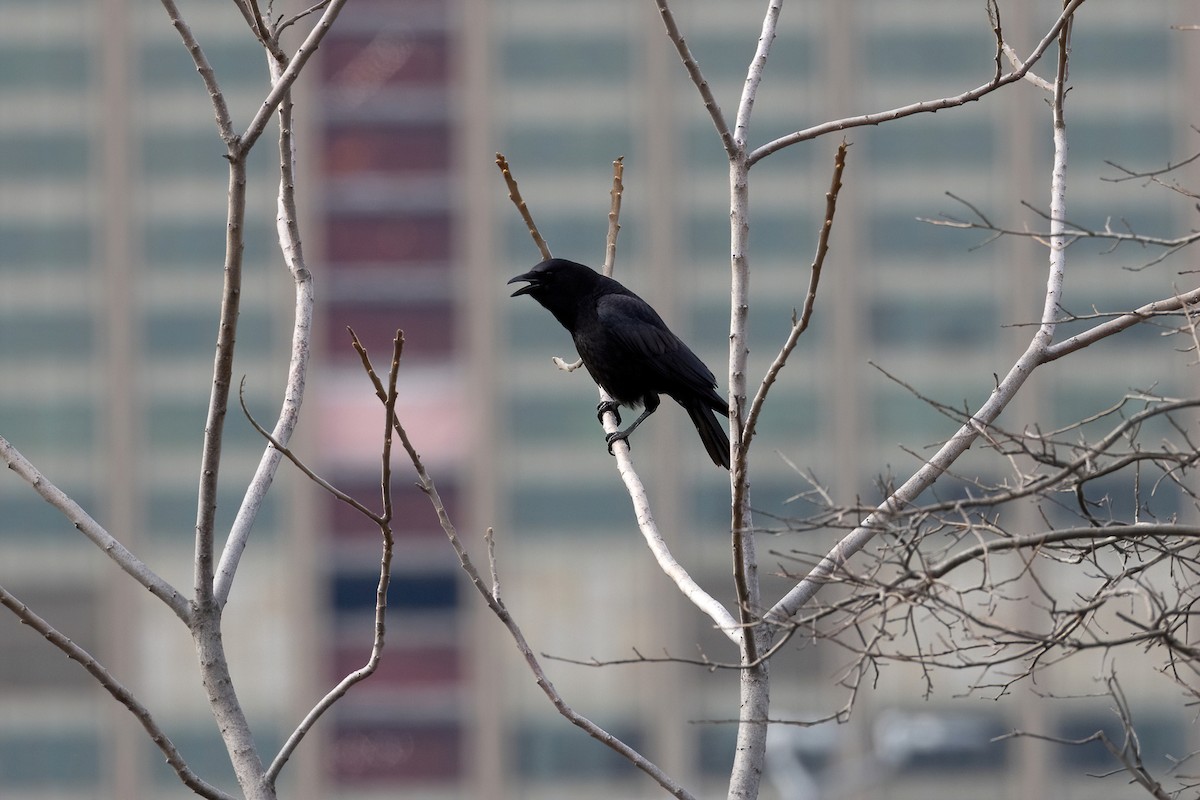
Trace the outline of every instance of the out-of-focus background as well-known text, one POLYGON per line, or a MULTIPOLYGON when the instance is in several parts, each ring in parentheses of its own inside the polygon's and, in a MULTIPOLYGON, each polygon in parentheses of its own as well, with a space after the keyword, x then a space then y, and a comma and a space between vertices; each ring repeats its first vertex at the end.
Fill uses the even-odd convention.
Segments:
MULTIPOLYGON (((595 388, 584 374, 555 371, 550 356, 574 357, 568 337, 544 310, 503 284, 539 259, 491 160, 503 150, 555 255, 601 264, 613 158, 624 155, 626 192, 616 276, 652 303, 727 384, 728 196, 724 152, 650 1, 635 0, 351 0, 297 87, 301 231, 319 294, 318 352, 295 448, 335 484, 376 503, 382 414, 344 333, 352 325, 381 364, 397 327, 406 331, 400 411, 476 561, 483 562, 483 529, 495 527, 505 597, 536 651, 583 659, 663 653, 734 657, 651 563, 593 416, 595 388)), ((164 577, 189 587, 199 459, 221 281, 226 173, 209 103, 190 59, 159 5, 150 0, 0 1, 0 432, 164 577)), ((963 210, 949 190, 1013 227, 1041 222, 1018 204, 1047 205, 1051 122, 1039 88, 1023 83, 970 106, 846 134, 853 143, 818 311, 763 419, 752 487, 761 522, 786 515, 808 469, 842 501, 877 499, 876 476, 914 466, 897 444, 920 447, 948 436, 954 426, 868 366, 871 360, 947 403, 980 402, 1023 345, 1040 311, 1046 250, 1025 238, 970 249, 985 238, 916 221, 963 210)), ((467 584, 424 497, 397 463, 398 539, 387 650, 380 672, 338 704, 286 766, 281 796, 298 799, 660 797, 657 786, 553 713, 502 629, 467 584)), ((763 797, 1131 797, 1131 787, 1084 777, 1111 768, 1103 750, 988 740, 1032 720, 1051 735, 1080 736, 1112 722, 1103 698, 1043 707, 1024 685, 1002 701, 958 698, 969 676, 944 674, 929 700, 918 672, 892 671, 860 696, 852 724, 780 729, 763 797)), ((225 612, 232 668, 256 734, 269 754, 324 691, 368 656, 379 544, 375 528, 283 465, 225 612)), ((1200 38, 1170 26, 1198 22, 1194 3, 1091 0, 1073 32, 1070 220, 1094 228, 1111 218, 1146 234, 1179 234, 1194 226, 1194 209, 1165 190, 1099 181, 1108 160, 1146 171, 1194 153, 1200 38)), ((982 2, 865 0, 787 6, 750 132, 756 143, 824 120, 962 92, 992 77, 994 41, 982 2)), ((179 621, 126 577, 14 474, 0 475, 0 583, 97 656, 146 702, 199 773, 228 786, 231 776, 179 621)), ((171 798, 189 796, 135 720, 84 673, 7 613, 0 614, 0 799, 171 798)), ((547 661, 552 679, 574 707, 632 743, 702 796, 723 795, 733 744, 736 711, 736 675, 678 665, 590 668, 547 661)), ((752 375, 773 358, 803 297, 837 137, 831 136, 772 157, 757 168, 752 200, 752 375)), ((712 593, 730 598, 726 475, 706 460, 684 416, 669 402, 634 439, 634 455, 676 555, 712 593)), ((293 296, 274 238, 277 155, 269 133, 254 151, 237 366, 253 413, 268 425, 282 397, 293 296)), ((1194 389, 1195 374, 1129 336, 1031 383, 1024 415, 1058 425, 1111 405, 1130 386, 1194 389)), ((734 110, 765 3, 688 0, 674 10, 727 116, 734 110)), ((243 127, 265 94, 266 64, 232 3, 181 3, 243 127)), ((1132 273, 1141 255, 1074 248, 1067 296, 1074 309, 1128 307, 1171 293, 1178 264, 1132 273)), ((847 654, 822 643, 796 644, 774 665, 774 709, 781 719, 829 714, 847 699, 835 684, 847 654)), ((1125 686, 1138 701, 1147 757, 1184 753, 1197 736, 1165 680, 1125 686)), ((263 444, 240 413, 230 411, 218 527, 227 530, 263 444)), ((1012 0, 1001 5, 1008 40, 1026 53, 1058 14, 1054 3, 1012 0)))

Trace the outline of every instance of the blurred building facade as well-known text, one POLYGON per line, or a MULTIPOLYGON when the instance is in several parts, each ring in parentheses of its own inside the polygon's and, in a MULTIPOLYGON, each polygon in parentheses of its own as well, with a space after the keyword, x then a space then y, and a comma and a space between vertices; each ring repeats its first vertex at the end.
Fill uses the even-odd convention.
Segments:
MULTIPOLYGON (((321 304, 319 349, 297 446, 335 485, 377 505, 382 414, 343 329, 353 327, 383 370, 397 327, 406 333, 399 410, 478 566, 486 565, 482 531, 494 527, 503 593, 535 650, 581 660, 647 654, 733 656, 650 562, 591 411, 596 391, 584 374, 555 371, 550 356, 574 357, 567 334, 529 298, 510 299, 504 282, 539 259, 491 160, 504 151, 553 253, 598 266, 603 259, 612 159, 625 157, 625 196, 616 276, 652 303, 726 383, 728 190, 722 147, 649 2, 393 2, 350 2, 298 88, 302 225, 321 304)), ((166 578, 189 587, 195 495, 220 281, 226 178, 207 100, 176 34, 155 2, 69 0, 38 8, 6 1, 0 45, 0 432, 166 578)), ((1022 84, 974 106, 847 134, 853 145, 818 311, 761 421, 753 488, 761 526, 796 513, 801 468, 843 498, 874 498, 877 475, 913 464, 901 450, 945 438, 948 423, 867 365, 870 360, 941 400, 979 402, 1021 347, 1040 302, 1044 250, 1021 239, 970 251, 980 238, 916 221, 960 210, 945 191, 1016 218, 1019 199, 1044 206, 1051 124, 1036 87, 1022 84)), ((339 703, 285 768, 285 797, 596 798, 660 796, 655 785, 554 714, 504 632, 460 572, 426 499, 396 460, 397 545, 386 654, 380 672, 339 703)), ((235 680, 268 753, 336 679, 367 661, 379 550, 376 528, 283 466, 226 612, 235 680)), ((1104 756, 985 742, 1031 719, 1029 702, 988 703, 963 715, 952 685, 922 703, 919 675, 894 674, 861 698, 857 723, 778 737, 767 797, 916 797, 1011 797, 1045 784, 1096 797, 1083 771, 1104 771, 1104 756)), ((811 123, 961 92, 991 77, 992 33, 981 8, 966 3, 865 1, 786 8, 750 133, 757 143, 811 123)), ((202 775, 226 759, 200 691, 186 633, 11 474, 0 482, 0 583, 92 651, 145 700, 202 775)), ((189 797, 130 715, 37 636, 0 615, 0 799, 189 797)), ((1200 50, 1180 31, 1186 4, 1094 1, 1075 32, 1070 115, 1074 185, 1097 186, 1106 159, 1150 169, 1195 151, 1189 124, 1200 50)), ((733 734, 737 712, 735 676, 676 664, 589 668, 547 660, 550 676, 569 702, 706 796, 724 792, 733 734)), ((836 141, 830 136, 763 161, 753 181, 751 375, 765 371, 802 302, 836 141)), ((684 416, 668 402, 633 441, 657 520, 682 563, 716 596, 728 601, 727 476, 707 462, 684 416)), ((253 160, 239 359, 251 408, 262 421, 278 406, 290 336, 291 282, 274 248, 274 142, 263 140, 253 160)), ((1028 387, 1029 401, 1059 423, 1098 410, 1132 385, 1182 392, 1195 380, 1119 343, 1104 354, 1115 369, 1083 365, 1028 387)), ((706 0, 674 9, 725 114, 731 117, 761 23, 760 8, 706 0)), ((184 9, 243 125, 261 98, 265 68, 236 10, 219 5, 184 9)), ((782 719, 826 714, 845 700, 832 690, 845 654, 818 644, 786 651, 775 665, 775 708, 782 719)), ((1125 185, 1073 193, 1071 218, 1100 228, 1109 214, 1148 234, 1187 230, 1187 205, 1125 185)), ((1170 274, 1153 286, 1100 255, 1080 258, 1068 297, 1082 309, 1170 294, 1170 274)), ((240 416, 231 412, 218 527, 227 530, 262 443, 240 416)), ((1019 52, 1030 49, 1053 13, 1024 0, 1003 7, 1006 31, 1019 52)), ((1188 739, 1170 696, 1146 690, 1157 743, 1188 739)), ((1088 704, 1040 723, 1059 735, 1090 734, 1103 710, 1088 704)), ((764 535, 764 573, 775 566, 766 552, 792 545, 764 535)), ((768 596, 788 584, 768 577, 768 596)))

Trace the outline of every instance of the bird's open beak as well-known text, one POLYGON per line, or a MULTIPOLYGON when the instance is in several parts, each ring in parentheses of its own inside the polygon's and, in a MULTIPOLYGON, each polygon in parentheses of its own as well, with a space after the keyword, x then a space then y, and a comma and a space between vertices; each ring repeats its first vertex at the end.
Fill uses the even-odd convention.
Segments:
POLYGON ((509 296, 514 297, 530 293, 538 284, 537 278, 531 273, 526 273, 512 278, 505 283, 510 284, 523 281, 527 282, 527 285, 520 287, 509 296))

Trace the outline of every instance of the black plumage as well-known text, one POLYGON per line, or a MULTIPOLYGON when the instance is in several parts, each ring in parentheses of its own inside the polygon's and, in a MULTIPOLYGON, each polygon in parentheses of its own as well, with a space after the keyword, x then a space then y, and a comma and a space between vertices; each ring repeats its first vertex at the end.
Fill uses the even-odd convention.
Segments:
MULTIPOLYGON (((527 282, 511 296, 529 295, 547 308, 571 335, 582 362, 594 380, 621 406, 644 406, 644 412, 626 429, 607 436, 610 452, 615 441, 624 440, 660 405, 660 394, 670 396, 687 411, 713 463, 729 469, 729 441, 715 414, 729 415, 726 402, 715 390, 717 384, 713 373, 668 327, 650 305, 615 280, 604 276, 581 264, 557 258, 540 262, 529 271, 507 282, 527 282)), ((599 413, 617 408, 600 404, 599 413)))

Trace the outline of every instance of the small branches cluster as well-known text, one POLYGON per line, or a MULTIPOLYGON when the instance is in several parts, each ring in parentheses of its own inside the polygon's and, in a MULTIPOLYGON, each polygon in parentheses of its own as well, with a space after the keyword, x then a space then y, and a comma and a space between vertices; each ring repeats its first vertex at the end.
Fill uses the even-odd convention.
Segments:
MULTIPOLYGON (((1019 683, 1045 685, 1059 663, 1088 656, 1112 666, 1127 649, 1193 702, 1200 701, 1200 650, 1193 622, 1200 605, 1200 527, 1179 522, 1200 515, 1200 498, 1194 488, 1200 453, 1194 430, 1200 418, 1200 399, 1172 399, 1141 392, 1100 413, 1056 431, 1006 431, 993 425, 986 430, 985 451, 1006 472, 993 482, 959 477, 896 511, 880 531, 874 556, 857 569, 846 563, 829 577, 836 589, 819 597, 791 624, 807 638, 831 642, 850 654, 844 683, 852 694, 886 663, 915 665, 931 695, 938 670, 966 671, 970 675, 968 692, 995 697, 1006 695, 1019 683)), ((820 492, 805 497, 817 509, 808 518, 791 520, 782 531, 810 531, 861 515, 865 509, 832 505, 820 492)), ((804 575, 822 554, 780 548, 777 552, 789 574, 804 575)))

